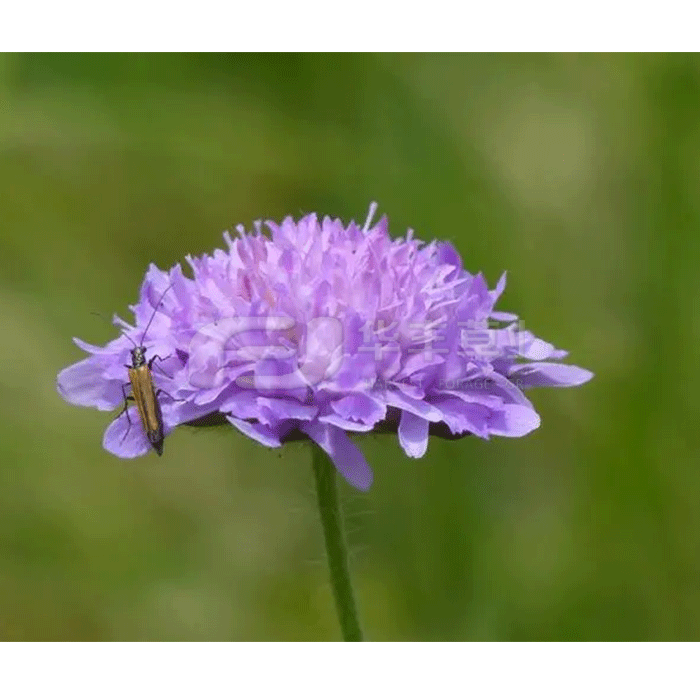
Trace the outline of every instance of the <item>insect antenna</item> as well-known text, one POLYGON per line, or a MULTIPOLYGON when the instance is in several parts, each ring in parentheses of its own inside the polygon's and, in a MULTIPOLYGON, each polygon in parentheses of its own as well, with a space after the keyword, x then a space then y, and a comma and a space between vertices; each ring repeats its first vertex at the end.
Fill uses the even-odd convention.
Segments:
MULTIPOLYGON (((174 286, 172 282, 164 291, 159 298, 158 302, 155 306, 147 324, 143 332, 140 343, 138 345, 124 329, 121 330, 121 334, 129 340, 135 348, 143 346, 143 342, 147 332, 167 292, 174 286)), ((96 311, 92 311, 91 314, 99 317, 107 322, 109 322, 104 315, 96 311)), ((116 325, 113 320, 111 325, 116 325)))
MULTIPOLYGON (((100 318, 111 325, 116 325, 113 319, 111 322, 101 313, 95 311, 91 311, 90 313, 100 318)), ((134 347, 138 347, 131 337, 127 334, 125 330, 122 329, 121 333, 131 342, 134 347)))
POLYGON ((164 298, 166 293, 172 288, 173 284, 172 282, 164 291, 161 295, 157 303, 154 308, 150 318, 145 328, 141 338, 140 346, 143 346, 143 342, 153 320, 164 298))

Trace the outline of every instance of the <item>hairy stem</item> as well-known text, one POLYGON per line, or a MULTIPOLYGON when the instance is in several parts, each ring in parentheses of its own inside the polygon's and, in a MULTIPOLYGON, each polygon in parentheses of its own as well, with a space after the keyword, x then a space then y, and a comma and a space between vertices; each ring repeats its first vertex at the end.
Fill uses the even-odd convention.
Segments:
POLYGON ((336 470, 324 451, 315 444, 312 447, 312 465, 315 479, 320 516, 323 529, 331 583, 342 635, 344 641, 362 641, 362 635, 349 573, 347 547, 343 531, 336 481, 336 470))

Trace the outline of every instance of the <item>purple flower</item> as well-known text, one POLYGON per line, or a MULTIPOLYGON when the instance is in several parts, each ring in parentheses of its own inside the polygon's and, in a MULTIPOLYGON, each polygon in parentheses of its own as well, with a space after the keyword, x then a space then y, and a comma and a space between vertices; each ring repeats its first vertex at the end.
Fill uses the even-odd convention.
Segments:
MULTIPOLYGON (((467 273, 456 250, 447 242, 422 243, 409 232, 405 238, 391 239, 386 218, 370 226, 376 207, 373 203, 364 228, 311 214, 297 221, 265 222, 270 235, 264 235, 260 221, 249 234, 239 225, 236 239, 224 234, 228 249, 188 260, 194 278, 185 277, 179 264, 166 273, 151 265, 143 283, 133 326, 114 317, 123 334, 102 348, 74 341, 91 356, 63 370, 58 377, 58 392, 69 402, 109 411, 121 405, 133 344, 145 345, 148 357, 159 356, 152 366, 153 383, 158 387, 165 435, 178 425, 222 415, 244 434, 271 448, 293 439, 310 438, 323 448, 349 483, 364 491, 371 486, 372 472, 358 447, 348 438, 348 432, 394 431, 407 455, 420 458, 426 451, 430 434, 522 437, 539 426, 541 419, 522 390, 534 386, 575 386, 593 377, 590 371, 558 362, 567 354, 521 328, 516 316, 492 310, 505 285, 505 274, 490 291, 482 275, 467 273)), ((134 406, 111 423, 104 434, 104 448, 121 458, 137 457, 151 449, 134 406)))

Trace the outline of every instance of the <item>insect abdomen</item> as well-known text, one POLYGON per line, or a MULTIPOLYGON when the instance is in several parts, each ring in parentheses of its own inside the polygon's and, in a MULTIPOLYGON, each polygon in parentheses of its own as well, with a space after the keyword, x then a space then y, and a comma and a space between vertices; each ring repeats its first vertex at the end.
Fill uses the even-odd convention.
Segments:
POLYGON ((137 407, 146 436, 158 455, 162 455, 164 439, 161 408, 155 390, 150 369, 146 364, 141 366, 128 368, 133 397, 137 407))

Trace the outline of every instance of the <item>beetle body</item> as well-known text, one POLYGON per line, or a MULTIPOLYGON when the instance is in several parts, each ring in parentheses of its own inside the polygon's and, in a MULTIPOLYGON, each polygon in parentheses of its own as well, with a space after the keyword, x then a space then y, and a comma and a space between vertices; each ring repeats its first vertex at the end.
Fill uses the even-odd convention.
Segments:
POLYGON ((146 347, 142 344, 146 334, 165 295, 170 288, 170 285, 163 293, 155 307, 141 338, 141 342, 137 344, 125 334, 134 346, 131 351, 131 365, 125 365, 128 371, 129 381, 121 387, 124 397, 124 406, 121 413, 125 413, 130 426, 124 436, 124 440, 131 428, 131 421, 128 410, 128 401, 133 400, 136 405, 144 432, 149 442, 159 456, 163 454, 164 435, 162 413, 158 395, 163 392, 156 388, 153 381, 152 366, 156 359, 163 360, 158 355, 154 355, 150 360, 146 360, 146 347), (130 386, 132 395, 127 395, 124 390, 125 386, 130 386))
POLYGON ((136 405, 144 431, 148 440, 158 455, 162 456, 164 439, 161 407, 153 381, 151 367, 157 355, 147 362, 145 358, 145 348, 141 346, 135 348, 131 351, 132 365, 127 365, 133 399, 136 405))

